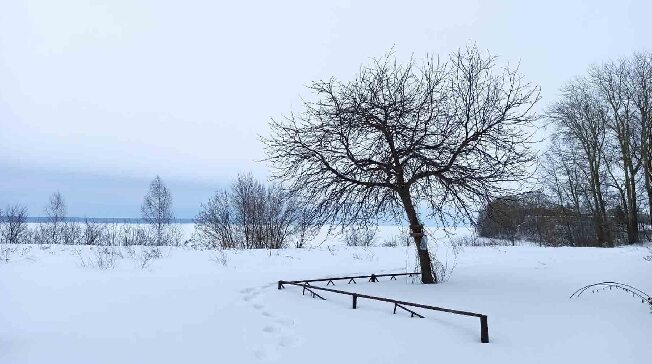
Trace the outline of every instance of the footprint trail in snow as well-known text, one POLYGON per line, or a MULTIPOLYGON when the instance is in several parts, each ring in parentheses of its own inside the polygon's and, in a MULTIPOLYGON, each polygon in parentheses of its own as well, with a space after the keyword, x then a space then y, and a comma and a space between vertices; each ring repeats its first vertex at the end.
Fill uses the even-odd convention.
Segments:
MULTIPOLYGON (((247 304, 260 316, 260 320, 255 320, 262 323, 259 329, 262 334, 261 339, 256 341, 261 343, 254 347, 252 353, 255 358, 264 361, 274 360, 278 358, 280 350, 298 345, 299 339, 293 328, 294 324, 294 320, 280 316, 275 313, 271 309, 261 302, 261 298, 267 290, 274 286, 272 283, 261 287, 255 287, 243 289, 240 293, 242 294, 242 301, 247 304)), ((261 335, 253 333, 257 336, 261 335)))

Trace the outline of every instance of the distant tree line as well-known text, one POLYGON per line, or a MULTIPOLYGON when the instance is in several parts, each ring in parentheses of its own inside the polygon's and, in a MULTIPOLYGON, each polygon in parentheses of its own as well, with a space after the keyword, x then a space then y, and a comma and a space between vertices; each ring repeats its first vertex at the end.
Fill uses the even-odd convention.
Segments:
POLYGON ((590 246, 612 246, 625 243, 636 243, 649 238, 652 207, 652 53, 637 53, 630 57, 590 67, 587 73, 572 80, 562 88, 560 98, 547 111, 546 116, 553 128, 550 147, 540 160, 539 176, 541 181, 541 191, 502 197, 491 201, 479 215, 478 230, 482 236, 515 239, 519 238, 530 239, 553 245, 590 246))
POLYGON ((149 246, 176 245, 180 243, 180 234, 177 228, 173 225, 174 219, 171 208, 171 196, 163 184, 160 178, 156 177, 153 182, 143 204, 143 218, 146 224, 140 225, 115 222, 111 223, 97 223, 87 218, 81 222, 73 220, 67 218, 67 206, 63 195, 58 191, 50 195, 49 200, 44 209, 45 218, 36 224, 28 224, 28 211, 26 207, 21 205, 12 205, 0 211, 0 243, 19 244, 54 244, 77 245, 107 245, 116 246, 145 245, 149 246))
POLYGON ((152 181, 141 207, 142 224, 116 223, 98 223, 90 219, 76 221, 67 218, 67 206, 64 198, 60 192, 53 193, 44 209, 45 218, 36 224, 28 224, 28 209, 21 205, 11 205, 0 211, 0 243, 21 244, 50 244, 127 246, 134 245, 157 246, 192 244, 212 248, 226 248, 249 249, 259 248, 274 249, 290 246, 301 248, 316 235, 321 226, 317 224, 307 204, 294 197, 278 184, 265 185, 248 174, 238 176, 229 189, 218 190, 206 203, 202 204, 199 214, 195 218, 195 231, 192 237, 184 241, 173 213, 171 193, 161 178, 157 176, 152 181))

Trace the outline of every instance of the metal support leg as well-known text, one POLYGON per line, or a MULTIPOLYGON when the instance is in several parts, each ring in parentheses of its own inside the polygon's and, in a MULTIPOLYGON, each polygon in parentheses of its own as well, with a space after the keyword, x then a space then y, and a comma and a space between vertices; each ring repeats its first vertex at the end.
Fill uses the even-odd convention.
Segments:
POLYGON ((488 329, 487 316, 483 314, 480 318, 481 326, 481 343, 489 343, 489 336, 488 329))

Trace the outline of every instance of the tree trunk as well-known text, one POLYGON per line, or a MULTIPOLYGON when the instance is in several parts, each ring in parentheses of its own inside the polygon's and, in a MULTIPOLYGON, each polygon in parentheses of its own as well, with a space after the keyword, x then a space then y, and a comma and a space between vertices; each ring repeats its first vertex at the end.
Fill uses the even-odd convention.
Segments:
MULTIPOLYGON (((636 176, 637 170, 632 159, 632 151, 629 142, 630 138, 628 132, 618 131, 618 136, 623 164, 625 192, 625 200, 622 206, 625 208, 627 231, 628 243, 631 244, 638 242, 639 238, 638 223, 638 212, 636 200, 636 176)), ((626 130, 627 126, 626 125, 617 130, 626 130)))
POLYGON ((606 219, 606 210, 604 205, 604 201, 601 188, 601 184, 599 174, 599 168, 596 161, 592 158, 589 160, 591 193, 594 201, 594 206, 593 213, 594 217, 597 241, 598 246, 606 246, 610 240, 609 232, 606 219))
POLYGON ((652 225, 652 183, 651 179, 652 169, 650 166, 650 162, 647 156, 647 149, 644 151, 642 151, 643 159, 643 164, 642 169, 643 169, 645 189, 647 194, 648 200, 648 206, 649 210, 648 210, 650 222, 652 225))
MULTIPOLYGON (((652 182, 649 177, 647 178, 646 179, 646 190, 648 199, 649 211, 648 209, 650 224, 652 224, 652 182)), ((647 171, 646 174, 648 174, 647 171)))
POLYGON ((629 170, 630 168, 629 177, 629 185, 627 186, 627 190, 628 206, 629 208, 627 212, 628 216, 627 223, 628 242, 631 244, 637 243, 639 240, 638 213, 638 208, 636 198, 636 180, 635 182, 633 167, 630 161, 629 170))
POLYGON ((427 284, 437 283, 438 281, 436 274, 432 270, 431 260, 429 254, 427 244, 421 244, 423 235, 424 235, 423 226, 420 222, 408 190, 407 191, 399 194, 405 210, 410 226, 411 235, 413 236, 419 259, 420 267, 421 271, 422 283, 427 284))
POLYGON ((652 183, 651 179, 652 173, 652 167, 650 159, 650 143, 651 141, 649 127, 650 129, 650 123, 646 109, 639 106, 639 108, 641 115, 641 148, 640 152, 641 156, 642 169, 644 177, 644 184, 648 199, 649 217, 651 224, 652 222, 652 183))

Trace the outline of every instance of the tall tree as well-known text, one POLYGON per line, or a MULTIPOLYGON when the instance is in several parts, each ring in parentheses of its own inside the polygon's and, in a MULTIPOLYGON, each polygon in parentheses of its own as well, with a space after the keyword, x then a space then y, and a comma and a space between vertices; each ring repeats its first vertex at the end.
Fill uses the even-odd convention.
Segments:
POLYGON ((264 222, 263 218, 265 211, 265 186, 250 174, 239 175, 231 187, 230 201, 233 211, 234 222, 240 232, 238 235, 243 239, 241 244, 245 249, 258 248, 264 248, 265 246, 263 239, 264 222))
POLYGON ((144 199, 141 209, 142 217, 150 226, 154 234, 154 245, 166 245, 170 239, 171 225, 175 219, 172 210, 172 197, 168 189, 160 177, 156 176, 150 184, 149 190, 144 199))
POLYGON ((589 73, 591 81, 595 88, 597 96, 604 108, 604 112, 599 113, 610 132, 610 141, 615 147, 616 153, 611 153, 606 147, 603 151, 610 157, 615 157, 615 163, 607 163, 608 170, 616 188, 620 194, 626 219, 628 242, 635 243, 639 241, 637 191, 636 187, 637 175, 641 165, 639 143, 641 134, 639 124, 635 117, 635 107, 628 88, 629 69, 627 60, 606 63, 600 66, 592 67, 589 73), (611 170, 613 166, 618 166, 621 173, 616 176, 611 170))
POLYGON ((595 221, 596 235, 599 245, 605 245, 611 243, 611 236, 608 223, 604 193, 605 176, 604 150, 607 138, 607 129, 605 112, 587 80, 583 78, 578 78, 565 86, 562 90, 562 98, 551 106, 548 115, 555 122, 560 138, 572 146, 577 146, 576 151, 582 158, 581 162, 586 166, 589 198, 585 199, 595 221))
POLYGON ((628 78, 629 82, 628 88, 630 96, 637 111, 636 116, 637 117, 640 131, 640 157, 644 178, 644 183, 648 201, 649 215, 652 219, 652 53, 646 52, 635 53, 630 62, 628 78))
POLYGON ((46 243, 55 243, 53 244, 62 243, 65 239, 65 220, 67 212, 65 201, 61 193, 58 191, 51 194, 47 205, 45 206, 44 211, 47 218, 45 225, 41 225, 41 231, 42 241, 46 243))
POLYGON ((581 160, 578 156, 577 149, 567 143, 567 142, 560 140, 559 135, 553 135, 550 149, 544 154, 541 172, 545 185, 552 193, 559 205, 566 207, 573 211, 575 216, 580 217, 586 204, 582 202, 582 197, 585 193, 587 176, 581 160))
POLYGON ((471 207, 489 199, 491 195, 504 188, 505 182, 518 181, 526 174, 527 165, 533 158, 528 146, 529 135, 526 131, 535 117, 531 110, 539 98, 539 88, 523 81, 517 69, 497 69, 493 56, 483 54, 474 46, 453 53, 447 62, 439 62, 435 57, 428 57, 420 64, 412 60, 403 66, 389 55, 362 67, 353 81, 341 82, 334 79, 314 82, 309 87, 316 100, 303 103, 303 111, 271 122, 272 135, 264 139, 268 156, 275 169, 275 178, 286 182, 292 191, 303 199, 315 203, 322 221, 345 226, 370 222, 381 217, 407 218, 419 257, 423 284, 436 282, 427 245, 421 243, 424 232, 419 209, 424 208, 429 215, 444 221, 453 215, 471 216, 471 207))

